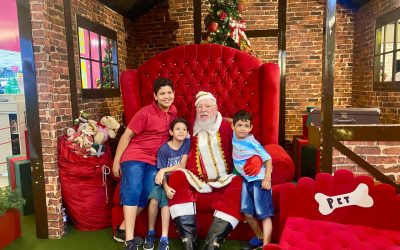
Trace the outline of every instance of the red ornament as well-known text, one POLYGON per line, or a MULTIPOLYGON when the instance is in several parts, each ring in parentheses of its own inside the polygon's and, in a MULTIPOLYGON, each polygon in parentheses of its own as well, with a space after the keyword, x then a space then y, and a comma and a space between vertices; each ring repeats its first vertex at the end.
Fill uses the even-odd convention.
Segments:
POLYGON ((237 8, 240 13, 245 10, 245 6, 243 2, 239 2, 237 5, 237 8))
POLYGON ((219 26, 217 22, 211 22, 209 26, 208 27, 208 31, 211 32, 215 32, 217 31, 219 26))

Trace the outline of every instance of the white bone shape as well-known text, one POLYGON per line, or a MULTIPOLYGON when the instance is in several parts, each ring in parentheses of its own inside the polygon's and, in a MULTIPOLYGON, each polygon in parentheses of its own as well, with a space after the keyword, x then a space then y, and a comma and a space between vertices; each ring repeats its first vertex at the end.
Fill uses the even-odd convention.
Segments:
POLYGON ((368 195, 368 187, 365 183, 360 183, 354 191, 349 193, 340 195, 332 196, 328 196, 324 194, 320 193, 316 193, 314 197, 317 202, 318 202, 319 206, 319 210, 321 214, 326 215, 330 214, 337 208, 355 205, 362 207, 371 207, 374 203, 372 197, 368 195))

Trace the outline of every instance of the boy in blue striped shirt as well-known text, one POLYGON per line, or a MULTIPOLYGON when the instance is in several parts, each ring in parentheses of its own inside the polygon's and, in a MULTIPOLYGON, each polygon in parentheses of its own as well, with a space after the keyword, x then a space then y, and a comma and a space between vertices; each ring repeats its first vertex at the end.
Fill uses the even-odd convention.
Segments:
POLYGON ((250 133, 253 127, 251 114, 243 110, 234 114, 232 128, 234 132, 232 141, 233 149, 232 153, 235 170, 241 174, 243 179, 241 198, 241 211, 245 216, 247 221, 253 230, 256 236, 251 239, 246 249, 256 249, 270 242, 272 230, 272 223, 271 218, 274 214, 274 209, 272 201, 271 183, 272 163, 271 157, 259 142, 250 133), (262 159, 263 165, 259 173, 254 176, 246 175, 243 169, 247 160, 256 155, 262 159), (262 226, 263 230, 261 230, 258 224, 257 219, 262 221, 262 226))

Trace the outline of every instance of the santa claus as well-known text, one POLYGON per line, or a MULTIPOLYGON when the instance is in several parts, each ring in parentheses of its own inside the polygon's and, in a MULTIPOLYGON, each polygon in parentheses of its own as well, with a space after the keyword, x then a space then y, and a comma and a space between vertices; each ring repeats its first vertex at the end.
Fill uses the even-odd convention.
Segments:
POLYGON ((216 99, 211 93, 201 91, 196 96, 195 107, 196 105, 196 117, 194 123, 189 154, 186 169, 180 169, 172 173, 169 180, 170 185, 176 192, 169 203, 171 216, 177 227, 183 242, 184 249, 196 249, 196 226, 195 222, 196 206, 196 198, 202 193, 217 192, 220 194, 212 196, 219 200, 210 201, 215 209, 213 221, 207 235, 205 245, 205 249, 214 249, 219 248, 224 240, 228 235, 237 225, 241 217, 240 210, 240 198, 242 182, 241 177, 232 174, 233 167, 232 156, 232 131, 230 122, 225 120, 218 111, 216 99))

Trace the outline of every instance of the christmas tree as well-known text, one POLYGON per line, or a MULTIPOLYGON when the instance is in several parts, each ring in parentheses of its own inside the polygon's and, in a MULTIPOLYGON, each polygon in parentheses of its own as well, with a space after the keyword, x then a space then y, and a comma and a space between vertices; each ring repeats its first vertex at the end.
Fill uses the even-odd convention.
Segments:
POLYGON ((250 42, 247 38, 245 33, 246 27, 246 23, 241 14, 245 8, 242 0, 209 0, 210 6, 209 14, 205 17, 204 22, 206 29, 209 33, 206 43, 216 43, 227 46, 246 51, 250 51, 250 42))
POLYGON ((114 82, 113 78, 112 73, 111 74, 112 69, 108 63, 108 62, 112 62, 112 47, 107 45, 104 50, 106 54, 104 56, 103 62, 107 62, 103 64, 101 68, 102 74, 102 81, 101 83, 99 78, 97 81, 97 87, 101 86, 102 83, 102 88, 113 88, 114 86, 114 82))

